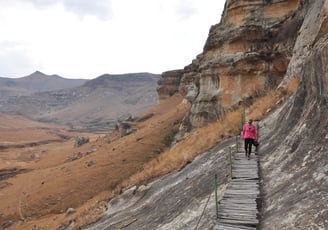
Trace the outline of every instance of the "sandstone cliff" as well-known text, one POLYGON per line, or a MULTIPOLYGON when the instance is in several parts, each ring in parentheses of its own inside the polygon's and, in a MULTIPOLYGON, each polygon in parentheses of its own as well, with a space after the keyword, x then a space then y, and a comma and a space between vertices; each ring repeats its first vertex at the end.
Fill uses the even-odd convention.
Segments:
POLYGON ((177 87, 182 95, 188 95, 188 100, 193 104, 185 120, 189 127, 201 126, 212 120, 217 119, 221 113, 248 98, 260 95, 268 89, 275 88, 281 83, 293 54, 293 48, 304 18, 304 6, 306 1, 296 0, 283 1, 279 0, 265 1, 260 0, 254 1, 246 0, 242 1, 236 0, 227 0, 221 22, 211 27, 208 38, 204 46, 203 51, 192 63, 184 68, 183 72, 177 71, 174 75, 165 73, 162 76, 163 80, 159 84, 159 99, 167 97, 169 90, 177 87), (178 84, 173 87, 171 83, 165 91, 164 83, 168 81, 178 84))

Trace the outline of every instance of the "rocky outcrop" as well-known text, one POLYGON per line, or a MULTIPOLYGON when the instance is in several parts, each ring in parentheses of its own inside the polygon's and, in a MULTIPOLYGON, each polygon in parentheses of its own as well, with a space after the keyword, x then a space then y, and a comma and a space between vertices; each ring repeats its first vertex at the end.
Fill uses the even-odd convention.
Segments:
POLYGON ((183 70, 171 70, 173 71, 169 71, 162 73, 161 79, 158 81, 158 85, 157 89, 158 97, 159 102, 166 99, 171 96, 179 90, 180 80, 182 76, 183 72, 183 70))
POLYGON ((75 147, 79 147, 83 145, 84 144, 89 142, 89 137, 85 136, 77 136, 75 140, 74 148, 75 147))
MULTIPOLYGON (((256 96, 271 88, 275 88, 281 83, 293 54, 293 48, 304 18, 304 6, 306 1, 302 0, 273 0, 269 1, 257 0, 241 0, 227 0, 221 22, 211 27, 208 38, 204 46, 203 52, 189 65, 184 68, 179 87, 179 92, 187 97, 192 106, 186 118, 191 126, 201 126, 212 120, 217 119, 221 113, 248 98, 256 96)), ((165 98, 163 93, 169 94, 163 90, 161 98, 165 98)), ((165 72, 161 78, 167 79, 165 72)), ((178 78, 173 80, 176 84, 178 78)))

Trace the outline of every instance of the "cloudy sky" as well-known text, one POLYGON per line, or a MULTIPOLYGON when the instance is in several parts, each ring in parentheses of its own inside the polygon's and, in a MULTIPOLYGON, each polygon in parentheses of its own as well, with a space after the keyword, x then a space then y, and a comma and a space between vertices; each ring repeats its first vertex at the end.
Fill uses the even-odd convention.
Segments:
POLYGON ((225 1, 221 0, 0 0, 0 77, 23 77, 37 70, 49 74, 57 74, 66 78, 80 78, 91 79, 105 73, 114 74, 141 72, 161 73, 165 71, 182 68, 190 63, 202 51, 211 25, 219 23, 223 9, 225 1))

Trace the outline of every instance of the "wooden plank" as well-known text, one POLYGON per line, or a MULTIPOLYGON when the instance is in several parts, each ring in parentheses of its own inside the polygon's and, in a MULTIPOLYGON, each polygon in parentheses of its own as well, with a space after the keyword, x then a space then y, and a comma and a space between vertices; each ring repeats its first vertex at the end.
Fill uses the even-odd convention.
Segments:
POLYGON ((238 167, 242 167, 247 168, 245 167, 250 168, 254 168, 259 169, 257 168, 258 164, 257 163, 253 163, 248 161, 243 162, 241 161, 237 162, 233 162, 233 167, 237 168, 238 167))
POLYGON ((259 181, 257 180, 241 179, 235 179, 231 181, 229 185, 229 186, 231 185, 235 185, 240 184, 240 185, 244 184, 248 185, 247 184, 259 185, 259 181))
POLYGON ((246 174, 254 175, 258 176, 259 174, 257 172, 245 170, 234 170, 231 172, 235 173, 246 174))
POLYGON ((259 190, 259 186, 257 185, 230 185, 232 186, 228 186, 227 189, 234 190, 241 190, 245 189, 250 190, 259 190))
POLYGON ((223 224, 223 223, 219 226, 218 226, 217 230, 256 230, 256 227, 250 227, 238 225, 239 226, 230 224, 223 224))
POLYGON ((256 212, 257 206, 256 204, 248 204, 250 203, 244 204, 238 204, 230 202, 226 202, 228 203, 220 204, 221 210, 224 206, 225 208, 229 208, 229 207, 238 209, 239 208, 241 209, 246 208, 251 209, 249 208, 254 208, 254 212, 255 210, 256 212))
POLYGON ((221 218, 229 218, 242 220, 246 220, 251 219, 249 220, 257 219, 257 215, 250 212, 245 212, 237 214, 231 213, 226 213, 228 212, 222 213, 222 212, 218 214, 218 217, 221 218))
POLYGON ((237 213, 226 212, 222 212, 218 214, 219 218, 226 218, 243 219, 243 220, 250 219, 257 219, 257 215, 255 212, 255 214, 251 212, 244 212, 236 214, 237 213))
MULTIPOLYGON (((235 194, 237 197, 238 193, 239 195, 243 194, 254 195, 259 195, 259 192, 258 191, 250 190, 226 190, 226 192, 224 193, 231 195, 231 194, 235 194)), ((245 197, 247 197, 246 195, 245 197)))
POLYGON ((243 210, 247 210, 251 211, 255 213, 257 212, 257 206, 255 205, 251 205, 247 204, 238 206, 239 205, 234 205, 227 203, 228 204, 223 204, 219 206, 220 210, 224 211, 225 210, 233 210, 237 212, 239 211, 242 212, 243 210))
POLYGON ((219 212, 219 213, 223 214, 236 215, 250 215, 254 216, 255 214, 255 217, 258 213, 258 211, 257 211, 255 207, 255 209, 251 209, 239 208, 241 209, 233 208, 227 208, 223 209, 221 208, 219 212))
POLYGON ((247 188, 243 189, 232 189, 226 190, 227 194, 233 193, 240 194, 259 194, 259 191, 256 189, 250 188, 247 188))
POLYGON ((234 177, 233 179, 241 178, 250 179, 259 179, 259 175, 254 173, 240 172, 232 172, 232 176, 234 177))
POLYGON ((229 201, 221 202, 217 205, 219 205, 219 207, 229 205, 236 206, 238 205, 243 206, 247 205, 249 206, 253 206, 257 207, 257 206, 256 202, 251 202, 242 200, 240 201, 229 201))
POLYGON ((255 216, 258 212, 256 206, 255 208, 251 207, 239 207, 241 208, 235 207, 229 207, 225 206, 223 210, 223 207, 221 207, 219 212, 224 213, 232 213, 232 214, 236 213, 236 215, 240 213, 240 214, 244 214, 246 213, 251 214, 255 214, 255 216))
POLYGON ((252 210, 253 211, 247 210, 248 211, 244 210, 237 213, 236 210, 231 210, 229 213, 227 210, 224 212, 220 211, 218 217, 239 217, 241 219, 254 219, 252 218, 256 219, 258 214, 259 213, 257 213, 252 210))
POLYGON ((248 172, 257 173, 258 172, 255 167, 253 168, 247 167, 243 167, 233 168, 235 167, 231 168, 236 171, 241 171, 248 172))
POLYGON ((259 193, 259 191, 249 189, 245 190, 239 190, 233 189, 229 189, 228 191, 227 189, 225 193, 230 194, 237 194, 235 195, 240 194, 251 194, 258 195, 259 193))
POLYGON ((249 171, 243 170, 245 171, 239 170, 234 170, 232 171, 234 175, 235 174, 237 173, 240 174, 245 174, 253 176, 254 174, 257 178, 259 175, 257 172, 249 171))
MULTIPOLYGON (((239 183, 240 181, 243 182, 250 182, 250 180, 246 179, 236 179, 230 182, 233 183, 239 183)), ((254 182, 260 183, 259 182, 259 181, 254 180, 254 182)))
MULTIPOLYGON (((250 184, 242 183, 233 183, 235 184, 231 184, 227 186, 227 189, 230 188, 246 187, 252 187, 259 188, 259 184, 252 184, 248 183, 250 184)), ((250 179, 249 181, 251 181, 250 179)))
POLYGON ((227 200, 229 201, 225 201, 219 202, 219 206, 226 204, 236 205, 240 204, 241 205, 257 205, 255 201, 256 200, 227 200))
POLYGON ((238 198, 243 197, 251 199, 255 199, 254 200, 260 196, 257 194, 241 194, 227 193, 225 196, 228 198, 238 198))
POLYGON ((249 225, 253 225, 255 222, 255 224, 259 223, 256 216, 244 215, 219 215, 219 221, 222 220, 226 220, 225 223, 227 223, 229 219, 231 223, 239 222, 240 223, 249 223, 249 225))
POLYGON ((255 219, 253 220, 242 220, 234 219, 224 218, 220 218, 219 221, 223 223, 237 224, 241 224, 246 225, 247 223, 247 226, 254 226, 254 227, 258 225, 259 223, 259 221, 255 219))
POLYGON ((222 200, 223 201, 218 203, 220 204, 229 203, 244 204, 242 203, 249 204, 256 204, 256 200, 254 199, 226 199, 222 200))
POLYGON ((218 203, 220 204, 218 205, 227 203, 236 204, 255 204, 253 205, 257 204, 255 200, 256 199, 250 199, 252 200, 248 199, 226 199, 223 201, 218 203))
POLYGON ((242 183, 232 183, 234 184, 229 184, 231 185, 227 186, 227 189, 232 188, 238 188, 236 189, 241 188, 248 188, 246 187, 255 188, 259 188, 260 185, 258 184, 254 184, 248 183, 250 184, 242 183))
POLYGON ((260 195, 252 192, 244 191, 239 190, 241 191, 237 191, 229 190, 231 191, 227 191, 227 195, 230 195, 230 197, 234 197, 232 196, 238 197, 242 197, 240 196, 247 198, 245 197, 250 198, 256 198, 260 195))
POLYGON ((227 189, 236 189, 245 188, 258 189, 259 187, 259 185, 247 184, 234 184, 229 186, 228 185, 227 189))

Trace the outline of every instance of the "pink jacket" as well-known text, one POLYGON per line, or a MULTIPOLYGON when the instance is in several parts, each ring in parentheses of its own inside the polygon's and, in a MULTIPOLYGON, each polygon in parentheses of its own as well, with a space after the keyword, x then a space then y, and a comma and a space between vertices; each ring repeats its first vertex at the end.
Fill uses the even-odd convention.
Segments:
POLYGON ((248 123, 243 126, 242 135, 242 139, 250 138, 255 139, 257 139, 256 129, 255 125, 249 125, 248 123))

